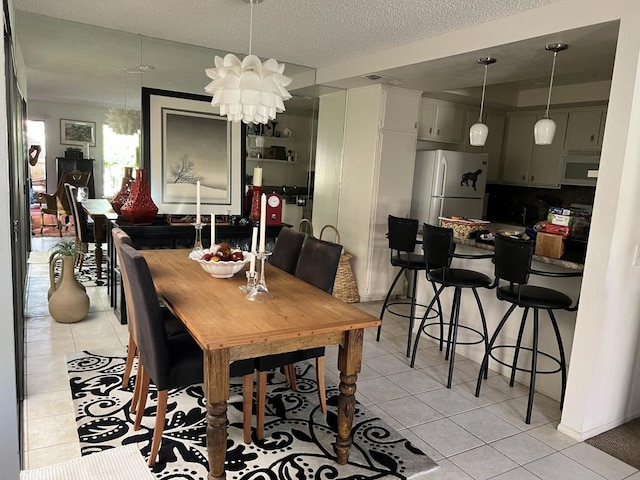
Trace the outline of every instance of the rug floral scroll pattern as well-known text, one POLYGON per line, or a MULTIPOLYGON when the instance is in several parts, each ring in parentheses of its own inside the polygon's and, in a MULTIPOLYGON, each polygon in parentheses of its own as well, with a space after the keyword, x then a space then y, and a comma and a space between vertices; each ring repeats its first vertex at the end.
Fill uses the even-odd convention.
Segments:
MULTIPOLYGON (((228 404, 227 478, 235 480, 280 479, 367 479, 388 478, 406 479, 436 468, 436 464, 393 429, 357 404, 353 427, 353 441, 348 464, 341 467, 335 463, 334 443, 337 426, 336 408, 338 388, 328 384, 327 393, 328 413, 326 417, 319 410, 314 368, 307 364, 298 364, 298 392, 291 391, 281 373, 269 373, 265 441, 242 442, 242 385, 232 380, 230 400, 228 404)), ((123 445, 136 444, 148 458, 156 405, 155 390, 148 401, 141 430, 133 431, 133 415, 128 412, 134 387, 132 378, 126 391, 121 388, 122 374, 124 367, 124 350, 111 354, 85 352, 69 356, 68 368, 81 447, 83 455, 123 445)), ((201 384, 170 391, 164 434, 158 461, 153 471, 158 479, 194 479, 207 478, 205 401, 201 384)))

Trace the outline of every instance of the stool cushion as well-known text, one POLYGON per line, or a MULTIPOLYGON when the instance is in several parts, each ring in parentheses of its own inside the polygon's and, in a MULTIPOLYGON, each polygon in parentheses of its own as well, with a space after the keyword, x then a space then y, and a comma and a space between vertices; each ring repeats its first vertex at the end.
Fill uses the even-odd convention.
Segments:
POLYGON ((391 263, 393 266, 397 266, 415 270, 425 270, 426 268, 425 260, 423 255, 411 253, 402 252, 391 257, 391 263))
POLYGON ((437 283, 447 286, 452 286, 466 288, 472 288, 489 287, 493 281, 489 277, 481 273, 472 270, 452 268, 438 268, 440 269, 431 270, 428 274, 428 279, 437 283))
POLYGON ((572 302, 571 298, 564 294, 555 290, 543 287, 528 285, 523 285, 519 287, 504 286, 497 289, 497 296, 500 300, 504 300, 515 304, 522 307, 527 307, 547 309, 562 309, 569 308, 572 302))

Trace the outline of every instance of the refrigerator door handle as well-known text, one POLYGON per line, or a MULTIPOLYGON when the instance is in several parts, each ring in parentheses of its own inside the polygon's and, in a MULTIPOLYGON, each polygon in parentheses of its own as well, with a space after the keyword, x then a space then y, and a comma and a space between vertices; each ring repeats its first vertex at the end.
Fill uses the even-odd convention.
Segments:
POLYGON ((446 158, 442 157, 441 162, 442 167, 440 173, 441 171, 440 186, 440 192, 437 194, 440 196, 444 196, 445 194, 446 183, 447 173, 448 167, 446 158))

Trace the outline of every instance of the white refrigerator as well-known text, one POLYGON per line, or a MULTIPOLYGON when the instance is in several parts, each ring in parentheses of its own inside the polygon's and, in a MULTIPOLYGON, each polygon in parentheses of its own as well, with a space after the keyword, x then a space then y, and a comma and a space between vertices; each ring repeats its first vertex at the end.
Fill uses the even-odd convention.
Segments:
POLYGON ((411 218, 417 218, 421 224, 426 223, 433 225, 439 225, 438 217, 442 217, 455 215, 468 218, 481 219, 488 166, 488 154, 471 153, 443 150, 432 150, 430 151, 417 151, 414 173, 411 207, 411 218))

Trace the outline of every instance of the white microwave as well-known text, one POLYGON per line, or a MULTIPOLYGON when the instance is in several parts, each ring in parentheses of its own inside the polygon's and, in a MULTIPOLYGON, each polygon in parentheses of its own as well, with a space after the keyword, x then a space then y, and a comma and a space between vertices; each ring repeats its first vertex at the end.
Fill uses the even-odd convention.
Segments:
POLYGON ((597 179, 597 173, 594 177, 594 173, 599 169, 600 155, 568 155, 563 157, 562 165, 561 184, 566 185, 595 186, 597 179))

